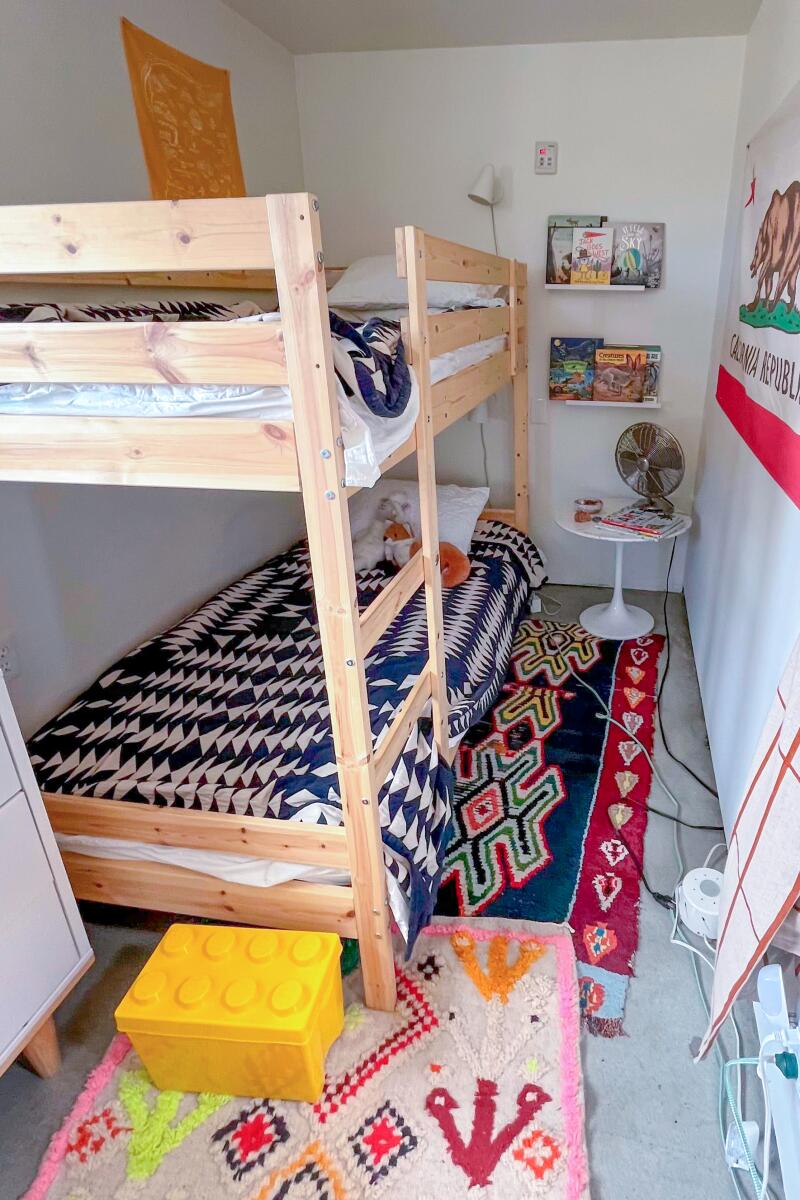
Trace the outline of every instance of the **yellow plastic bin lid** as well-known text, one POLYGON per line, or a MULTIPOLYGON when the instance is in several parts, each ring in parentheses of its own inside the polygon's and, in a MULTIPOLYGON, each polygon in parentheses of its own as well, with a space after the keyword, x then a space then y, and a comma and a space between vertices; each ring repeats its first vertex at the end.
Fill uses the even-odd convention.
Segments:
POLYGON ((329 995, 332 973, 338 970, 342 946, 337 934, 305 931, 281 931, 233 927, 175 924, 169 929, 115 1011, 116 1027, 122 1032, 210 1038, 220 1040, 300 1044, 307 1040, 323 1003, 329 995))

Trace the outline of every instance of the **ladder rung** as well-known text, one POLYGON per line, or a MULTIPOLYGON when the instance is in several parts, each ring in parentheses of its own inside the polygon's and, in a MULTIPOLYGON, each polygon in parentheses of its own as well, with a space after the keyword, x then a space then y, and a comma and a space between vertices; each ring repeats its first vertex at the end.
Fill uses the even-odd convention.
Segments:
POLYGON ((393 579, 389 582, 361 616, 362 647, 365 655, 369 654, 397 615, 424 581, 422 551, 418 550, 393 579))
POLYGON ((398 710, 374 756, 375 774, 377 789, 382 787, 390 771, 403 749, 413 728, 431 697, 431 682, 430 663, 428 662, 398 710))

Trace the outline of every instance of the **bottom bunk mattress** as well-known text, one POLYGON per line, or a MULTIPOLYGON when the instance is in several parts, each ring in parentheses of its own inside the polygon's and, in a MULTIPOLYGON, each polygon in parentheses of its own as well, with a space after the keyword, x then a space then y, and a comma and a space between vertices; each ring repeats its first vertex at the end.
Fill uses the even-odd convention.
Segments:
MULTIPOLYGON (((31 759, 42 791, 117 799, 162 806, 339 825, 342 814, 307 545, 302 542, 226 588, 177 625, 128 654, 28 743, 31 759)), ((497 520, 478 523, 471 549, 472 571, 467 582, 443 592, 451 739, 455 743, 492 703, 505 675, 514 632, 544 574, 543 559, 529 538, 497 520)), ((422 717, 379 794, 380 820, 391 908, 410 945, 431 914, 450 830, 453 777, 449 765, 439 761, 430 720, 422 717)), ((421 589, 399 614, 366 660, 371 723, 377 746, 428 657, 424 596, 421 589)), ((239 856, 59 834, 61 848, 113 858, 149 858, 231 880, 264 886, 292 878, 336 879, 330 872, 239 856)), ((390 577, 380 568, 359 575, 359 602, 365 607, 390 577)))

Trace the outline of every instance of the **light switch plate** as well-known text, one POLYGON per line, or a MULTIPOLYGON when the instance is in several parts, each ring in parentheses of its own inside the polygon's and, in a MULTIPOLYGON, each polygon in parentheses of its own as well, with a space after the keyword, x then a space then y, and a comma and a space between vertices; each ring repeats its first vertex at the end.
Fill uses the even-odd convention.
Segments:
POLYGON ((537 141, 535 144, 535 165, 534 169, 536 174, 557 174, 558 152, 558 143, 551 141, 537 141))

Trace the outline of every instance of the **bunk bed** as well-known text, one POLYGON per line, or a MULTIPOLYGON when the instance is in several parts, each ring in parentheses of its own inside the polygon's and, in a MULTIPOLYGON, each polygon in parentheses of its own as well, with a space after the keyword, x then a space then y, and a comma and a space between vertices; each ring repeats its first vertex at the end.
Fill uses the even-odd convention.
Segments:
MULTIPOLYGON (((248 385, 290 388, 293 420, 210 417, 0 415, 0 479, 302 492, 308 543, 278 558, 314 603, 313 615, 281 586, 272 595, 273 617, 281 603, 294 614, 284 630, 285 640, 307 639, 306 674, 325 692, 322 774, 337 781, 338 814, 318 813, 317 822, 243 813, 239 797, 224 811, 205 810, 195 796, 170 804, 154 793, 92 795, 84 780, 44 794, 53 829, 64 839, 92 838, 330 870, 350 880, 343 883, 291 878, 268 887, 239 883, 171 862, 116 858, 64 848, 64 862, 77 897, 259 924, 335 931, 359 940, 367 1005, 388 1010, 396 1003, 388 902, 399 881, 384 864, 393 857, 385 810, 397 778, 418 772, 417 794, 428 796, 428 888, 435 889, 437 848, 446 824, 436 767, 450 763, 457 738, 498 686, 496 648, 518 617, 536 580, 526 537, 528 517, 526 265, 461 246, 407 226, 396 231, 397 271, 409 287, 405 350, 418 382, 419 400, 413 431, 380 465, 383 472, 415 453, 419 477, 421 548, 396 575, 355 579, 348 502, 355 490, 346 477, 317 201, 306 193, 237 199, 0 208, 0 280, 202 288, 277 288, 281 315, 269 321, 80 324, 0 322, 0 379, 5 383, 248 385), (443 604, 439 557, 433 437, 509 382, 513 390, 515 507, 484 512, 474 590, 443 604), (465 610, 483 606, 493 614, 491 668, 478 687, 451 663, 449 692, 444 635, 463 632, 465 610), (504 306, 428 314, 427 283, 433 280, 489 284, 506 289, 504 306), (498 336, 503 348, 432 384, 432 358, 498 336), (386 650, 406 632, 405 678, 386 682, 386 650)), ((277 568, 269 563, 174 629, 131 655, 99 687, 117 686, 139 653, 184 652, 189 641, 222 632, 214 614, 227 618, 242 597, 267 596, 277 568)), ((90 688, 77 707, 104 702, 90 688)), ((42 769, 48 755, 33 749, 42 769)), ((261 688, 280 686, 272 675, 261 688)))

